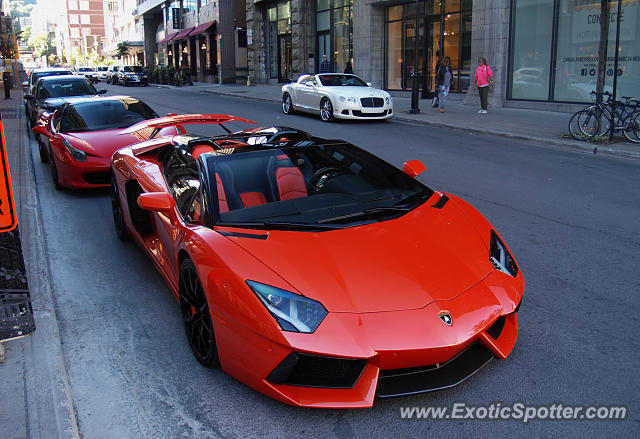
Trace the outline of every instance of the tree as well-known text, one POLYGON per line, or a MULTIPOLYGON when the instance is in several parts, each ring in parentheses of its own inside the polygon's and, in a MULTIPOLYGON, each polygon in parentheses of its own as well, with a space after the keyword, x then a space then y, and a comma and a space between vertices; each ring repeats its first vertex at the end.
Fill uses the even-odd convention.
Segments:
POLYGON ((55 46, 55 41, 50 40, 45 33, 40 33, 38 34, 33 34, 27 39, 27 44, 31 49, 36 57, 39 58, 44 55, 48 56, 56 53, 55 46))
POLYGON ((117 46, 116 53, 119 58, 123 58, 121 57, 128 55, 130 47, 129 43, 125 42, 121 42, 117 44, 117 46))

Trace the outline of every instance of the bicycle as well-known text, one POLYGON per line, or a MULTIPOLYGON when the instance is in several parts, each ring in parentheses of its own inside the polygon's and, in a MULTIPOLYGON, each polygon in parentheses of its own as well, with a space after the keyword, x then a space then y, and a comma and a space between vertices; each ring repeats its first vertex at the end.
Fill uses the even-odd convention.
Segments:
POLYGON ((622 131, 624 136, 630 141, 636 143, 640 143, 640 115, 638 103, 633 97, 623 96, 624 102, 616 101, 615 105, 609 92, 598 93, 592 90, 591 94, 596 96, 596 102, 575 113, 572 116, 569 122, 569 130, 572 137, 577 140, 591 140, 597 135, 603 136, 610 132, 612 124, 614 131, 622 131), (607 102, 602 102, 601 96, 607 96, 607 102))

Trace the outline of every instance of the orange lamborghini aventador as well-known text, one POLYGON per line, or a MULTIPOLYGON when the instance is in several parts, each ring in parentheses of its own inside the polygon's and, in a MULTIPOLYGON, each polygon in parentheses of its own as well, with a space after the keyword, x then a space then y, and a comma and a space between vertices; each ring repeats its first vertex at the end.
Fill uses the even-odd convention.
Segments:
POLYGON ((492 226, 475 208, 456 196, 431 190, 415 178, 426 168, 418 160, 405 163, 402 170, 345 141, 318 138, 299 130, 284 127, 256 128, 210 137, 187 134, 170 137, 158 136, 163 128, 194 123, 251 122, 231 115, 181 115, 143 121, 121 132, 135 135, 141 142, 117 151, 112 159, 112 207, 117 236, 132 239, 146 251, 179 302, 190 346, 196 358, 207 367, 219 367, 238 380, 267 395, 292 405, 331 408, 370 407, 375 399, 432 391, 454 386, 470 376, 493 358, 506 359, 514 346, 518 334, 517 315, 524 288, 524 278, 507 246, 492 226))

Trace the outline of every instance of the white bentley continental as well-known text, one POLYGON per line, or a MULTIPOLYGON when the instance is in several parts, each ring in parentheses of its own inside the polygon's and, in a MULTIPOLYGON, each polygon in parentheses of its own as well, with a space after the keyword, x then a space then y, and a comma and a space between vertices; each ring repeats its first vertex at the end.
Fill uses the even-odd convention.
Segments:
POLYGON ((286 84, 282 86, 282 109, 285 114, 291 114, 297 111, 319 114, 323 121, 330 122, 335 118, 346 119, 374 119, 382 120, 390 118, 393 113, 393 104, 391 96, 386 92, 373 87, 354 74, 327 73, 314 75, 301 75, 295 83, 286 84))

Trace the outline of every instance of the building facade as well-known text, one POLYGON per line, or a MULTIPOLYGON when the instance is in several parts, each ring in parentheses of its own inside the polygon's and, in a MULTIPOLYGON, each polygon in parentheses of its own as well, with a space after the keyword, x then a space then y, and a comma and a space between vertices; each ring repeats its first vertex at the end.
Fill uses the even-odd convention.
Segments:
POLYGON ((245 11, 245 2, 241 0, 137 0, 138 4, 136 14, 144 22, 144 45, 145 61, 165 65, 171 65, 188 69, 193 79, 204 82, 236 83, 246 81, 247 71, 247 45, 245 11))
POLYGON ((103 8, 103 0, 54 0, 56 4, 57 15, 56 20, 56 47, 59 57, 69 62, 74 58, 78 64, 85 64, 92 55, 92 53, 103 56, 104 50, 105 26, 103 8))
MULTIPOLYGON (((412 89, 412 72, 419 73, 419 87, 423 97, 434 90, 437 67, 442 56, 450 57, 454 74, 452 89, 453 93, 463 93, 466 102, 477 103, 478 97, 472 86, 478 57, 485 56, 495 75, 495 85, 490 94, 490 106, 550 107, 592 100, 589 93, 595 86, 599 38, 599 20, 600 0, 421 0, 417 1, 361 0, 253 0, 246 3, 247 11, 249 76, 257 83, 289 82, 304 73, 316 72, 325 53, 335 72, 353 71, 378 87, 401 93, 412 89)), ((633 42, 638 39, 639 0, 621 0, 621 7, 618 80, 618 95, 640 95, 640 58, 633 53, 633 42)), ((618 1, 611 2, 606 88, 612 86, 618 1)))
POLYGON ((105 30, 106 34, 105 53, 112 57, 116 57, 118 46, 121 43, 126 43, 129 49, 127 55, 123 56, 120 62, 124 65, 140 65, 144 64, 144 44, 143 21, 134 17, 134 12, 137 6, 137 0, 103 0, 104 4, 105 30))

